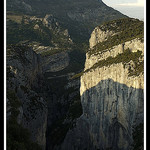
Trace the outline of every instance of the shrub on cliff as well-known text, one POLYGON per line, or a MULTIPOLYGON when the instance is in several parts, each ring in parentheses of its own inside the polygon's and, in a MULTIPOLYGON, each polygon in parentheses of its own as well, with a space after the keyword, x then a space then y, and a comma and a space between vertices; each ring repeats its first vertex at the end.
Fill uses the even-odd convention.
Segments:
POLYGON ((123 18, 125 19, 120 19, 112 21, 105 23, 102 25, 100 27, 101 30, 104 31, 110 30, 115 32, 116 34, 112 36, 108 37, 109 38, 105 41, 99 43, 92 48, 94 49, 90 49, 88 52, 89 56, 93 54, 95 54, 99 52, 110 48, 114 46, 118 45, 127 41, 134 40, 132 39, 138 38, 142 40, 140 41, 143 41, 144 33, 144 25, 143 21, 141 21, 137 19, 127 18, 123 18))

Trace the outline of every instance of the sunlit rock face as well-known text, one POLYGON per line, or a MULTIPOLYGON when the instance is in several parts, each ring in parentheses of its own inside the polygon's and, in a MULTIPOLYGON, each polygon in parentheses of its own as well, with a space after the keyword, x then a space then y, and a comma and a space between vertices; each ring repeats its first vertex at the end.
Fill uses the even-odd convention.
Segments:
POLYGON ((137 77, 128 77, 128 73, 126 69, 124 69, 122 64, 116 64, 118 65, 113 65, 109 68, 103 67, 105 68, 98 68, 94 71, 84 74, 81 78, 81 85, 80 89, 82 106, 83 110, 83 114, 78 120, 75 128, 68 133, 65 140, 69 143, 71 143, 70 145, 66 143, 62 146, 69 145, 71 148, 73 144, 76 150, 74 143, 75 143, 82 149, 87 148, 96 150, 97 149, 105 149, 109 148, 114 149, 120 149, 127 150, 130 146, 133 141, 132 136, 132 127, 140 124, 143 120, 143 116, 144 96, 143 87, 144 83, 143 78, 144 78, 142 74, 137 77), (72 141, 72 136, 75 137, 72 141))
POLYGON ((143 78, 144 78, 142 74, 137 77, 129 77, 126 69, 124 69, 122 63, 113 65, 108 68, 107 67, 99 68, 92 72, 86 74, 81 77, 81 86, 80 90, 81 96, 81 100, 83 108, 83 115, 88 121, 90 127, 88 129, 90 134, 90 138, 96 147, 100 149, 104 148, 104 149, 108 148, 117 149, 128 149, 132 141, 132 126, 137 125, 143 121, 143 115, 144 97, 143 88, 144 82, 143 78))
MULTIPOLYGON (((136 64, 140 65, 144 59, 144 44, 138 37, 133 39, 125 42, 102 51, 90 55, 87 51, 84 72, 80 79, 80 93, 83 113, 78 119, 75 127, 68 132, 62 145, 62 149, 78 149, 105 150, 109 149, 114 150, 127 150, 131 148, 134 142, 133 134, 134 134, 133 130, 142 123, 143 125, 144 111, 144 65, 138 73, 137 69, 138 67, 136 64), (132 60, 130 57, 131 53, 136 56, 132 60), (122 61, 118 61, 117 59, 121 59, 118 56, 122 57, 122 61), (130 52, 127 56, 127 48, 130 52), (137 57, 136 53, 140 53, 141 54, 137 57), (127 57, 129 58, 125 61, 123 60, 127 57), (126 55, 124 58, 121 56, 126 55), (115 60, 114 62, 111 60, 115 60)), ((95 45, 101 42, 105 41, 111 36, 115 35, 117 33, 108 30, 104 32, 97 26, 92 33, 89 41, 90 43, 90 50, 92 51, 95 45)))

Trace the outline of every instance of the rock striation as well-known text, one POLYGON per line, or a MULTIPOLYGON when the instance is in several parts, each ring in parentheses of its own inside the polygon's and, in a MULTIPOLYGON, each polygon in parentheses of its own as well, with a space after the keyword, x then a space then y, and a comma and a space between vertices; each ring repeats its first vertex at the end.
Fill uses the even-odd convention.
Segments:
MULTIPOLYGON (((7 84, 8 91, 7 98, 7 118, 11 127, 11 123, 10 121, 13 116, 14 119, 12 108, 16 113, 15 120, 17 120, 16 127, 20 126, 28 130, 31 135, 31 141, 40 145, 44 149, 51 149, 61 143, 64 137, 76 118, 79 114, 74 111, 76 105, 81 107, 79 88, 80 87, 80 83, 79 79, 72 80, 72 75, 81 68, 82 65, 78 63, 75 57, 77 56, 80 58, 84 59, 79 52, 74 49, 73 44, 67 29, 62 28, 59 24, 57 20, 51 14, 47 14, 44 18, 40 18, 35 16, 22 16, 22 22, 19 26, 31 27, 30 30, 36 33, 40 33, 40 34, 44 41, 34 39, 39 36, 35 36, 30 40, 26 40, 18 39, 20 40, 18 44, 8 44, 7 51, 7 73, 8 71, 7 84), (47 39, 50 44, 50 45, 45 44, 45 39, 47 39), (16 98, 17 106, 14 106, 13 104, 16 98)), ((11 129, 8 129, 8 133, 11 139, 11 135, 11 129)), ((18 143, 19 138, 15 139, 18 143)), ((26 141, 25 147, 28 145, 26 141)), ((7 144, 10 145, 12 148, 12 144, 7 144)), ((18 35, 20 36, 21 31, 18 35)), ((77 59, 81 62, 82 60, 77 59)), ((12 39, 9 40, 12 42, 12 39)), ((23 129, 20 131, 24 131, 23 129)), ((12 139, 9 141, 13 141, 12 139)), ((37 148, 33 146, 35 149, 37 148)))
MULTIPOLYGON (((84 0, 81 2, 77 0, 68 1, 62 6, 63 0, 56 2, 47 0, 43 1, 39 0, 28 1, 24 0, 15 0, 13 5, 12 1, 8 1, 8 8, 11 10, 17 10, 27 15, 20 15, 18 21, 15 15, 11 16, 11 12, 8 20, 8 35, 9 39, 7 53, 7 115, 9 130, 9 138, 11 138, 11 128, 14 124, 23 129, 19 130, 24 132, 23 128, 28 129, 31 135, 31 141, 39 144, 43 150, 60 149, 64 150, 87 149, 94 150, 101 149, 126 150, 130 148, 134 142, 133 136, 134 132, 132 129, 143 123, 143 97, 144 79, 143 81, 144 46, 141 36, 142 30, 132 31, 133 26, 137 29, 142 25, 141 23, 136 26, 137 20, 133 19, 128 21, 135 24, 127 29, 124 35, 122 35, 123 31, 117 26, 120 22, 113 22, 105 28, 105 25, 96 27, 92 33, 90 40, 90 48, 87 52, 85 66, 81 80, 72 78, 74 74, 82 70, 82 65, 84 52, 80 52, 86 44, 84 43, 89 35, 89 31, 99 23, 116 18, 125 17, 125 16, 108 7, 100 1, 84 0), (38 17, 43 16, 48 13, 43 19, 38 17), (25 5, 25 9, 22 9, 21 5, 25 5), (130 38, 123 40, 128 36, 128 33, 130 38), (33 14, 37 16, 27 16, 33 14), (11 45, 13 44, 19 43, 21 44, 11 45)), ((22 149, 29 149, 24 147, 24 143, 19 143, 22 149)), ((128 24, 122 23, 126 25, 120 28, 128 27, 128 24)), ((34 144, 33 149, 37 149, 34 144)))
MULTIPOLYGON (((124 53, 126 49, 130 49, 131 52, 137 52, 139 49, 142 53, 143 56, 144 54, 144 44, 140 39, 136 38, 130 41, 128 41, 112 47, 96 54, 94 54, 90 57, 88 53, 86 55, 86 61, 84 70, 86 70, 90 68, 96 63, 101 60, 107 59, 107 58, 111 56, 112 57, 114 58, 115 57, 119 54, 120 54, 124 53)), ((90 45, 92 45, 91 48, 92 50, 93 46, 94 46, 100 42, 99 40, 95 40, 93 41, 92 39, 96 38, 96 34, 94 38, 94 36, 93 34, 91 38, 89 41, 90 45)), ((104 38, 105 38, 105 34, 103 37, 103 31, 101 37, 104 38)), ((99 33, 101 33, 100 31, 99 33)))
POLYGON ((43 71, 46 72, 55 72, 60 71, 66 68, 69 64, 69 57, 68 52, 59 52, 61 53, 57 53, 48 57, 43 58, 43 62, 42 67, 43 65, 43 71))
POLYGON ((90 48, 91 48, 97 44, 97 43, 107 40, 108 37, 114 34, 112 33, 114 32, 107 30, 108 31, 103 31, 99 28, 101 27, 96 27, 92 33, 89 41, 90 48))
MULTIPOLYGON (((135 143, 133 135, 135 130, 134 129, 142 124, 143 124, 144 112, 144 66, 142 65, 140 70, 138 73, 136 63, 140 66, 144 59, 144 43, 138 38, 134 38, 129 41, 126 41, 115 46, 109 48, 102 51, 97 52, 90 55, 89 52, 86 55, 86 59, 84 72, 80 79, 80 91, 83 114, 77 119, 76 126, 68 132, 62 145, 61 149, 70 149, 74 150, 79 149, 84 150, 82 149, 98 150, 96 149, 105 150, 109 149, 114 150, 125 150, 132 149, 135 143), (129 56, 133 55, 134 60, 129 56), (133 70, 134 74, 131 73, 133 70), (141 55, 136 55, 139 53, 141 55)), ((108 38, 114 34, 113 31, 102 31, 98 26, 92 33, 90 40, 90 50, 88 51, 93 51, 95 45, 101 42, 107 41, 108 38)), ((144 138, 140 137, 142 139, 144 138)))
MULTIPOLYGON (((37 55, 35 48, 25 44, 19 44, 17 45, 9 45, 7 48, 7 118, 8 124, 11 124, 10 120, 14 117, 17 121, 17 124, 21 126, 29 131, 31 135, 31 141, 41 146, 43 150, 48 149, 55 147, 62 142, 64 137, 78 115, 79 114, 70 110, 70 106, 73 110, 76 106, 81 104, 79 96, 80 95, 79 91, 80 83, 79 79, 72 80, 71 77, 75 73, 66 68, 70 66, 70 56, 69 52, 62 52, 46 56, 42 56, 39 52, 37 55), (55 141, 55 136, 60 136, 55 141), (14 109, 17 115, 14 116, 14 109), (61 130, 58 133, 57 130, 61 130)), ((10 128, 7 132, 11 134, 10 128)), ((45 48, 44 46, 41 48, 45 48)))
MULTIPOLYGON (((48 111, 47 109, 46 94, 43 92, 46 91, 46 85, 42 74, 41 61, 40 56, 35 53, 32 48, 24 45, 11 45, 7 47, 7 107, 7 114, 8 124, 9 126, 9 121, 12 117, 15 122, 15 115, 17 118, 17 123, 27 129, 31 134, 31 141, 37 143, 41 146, 43 150, 45 149, 46 143, 46 137, 47 115, 48 111), (17 116, 14 113, 14 109, 16 113, 17 111, 17 116), (19 102, 19 107, 18 105, 19 102)), ((11 132, 9 129, 9 133, 11 132)))

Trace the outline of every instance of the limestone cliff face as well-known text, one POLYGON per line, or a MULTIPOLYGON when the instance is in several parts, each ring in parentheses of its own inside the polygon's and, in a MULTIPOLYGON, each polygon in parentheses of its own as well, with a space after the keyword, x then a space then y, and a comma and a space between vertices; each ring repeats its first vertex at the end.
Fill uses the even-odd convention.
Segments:
MULTIPOLYGON (((20 25, 30 26, 33 32, 38 32, 42 36, 43 40, 39 40, 32 38, 30 40, 24 40, 20 39, 19 44, 8 45, 7 50, 7 115, 8 123, 11 118, 15 118, 14 120, 17 120, 17 125, 20 125, 26 129, 28 129, 31 135, 31 141, 39 144, 42 148, 44 150, 46 149, 46 133, 48 124, 47 122, 53 123, 53 119, 49 118, 49 113, 54 119, 62 115, 62 112, 59 112, 60 108, 57 108, 57 105, 61 106, 59 102, 61 99, 61 103, 67 105, 69 95, 68 93, 63 98, 64 90, 57 98, 59 91, 55 91, 57 86, 61 92, 68 83, 68 79, 70 75, 62 74, 57 78, 57 76, 62 72, 58 72, 68 67, 70 60, 69 55, 69 51, 72 44, 73 43, 68 32, 68 30, 61 27, 58 22, 53 16, 54 15, 47 14, 44 18, 40 18, 35 16, 22 16, 22 22, 20 25), (14 117, 13 108, 17 115, 14 117), (42 41, 48 41, 46 45, 42 41), (52 109, 48 110, 49 104, 52 109), (56 84, 55 80, 61 82, 56 84), (13 103, 16 103, 14 107, 13 103), (65 80, 65 83, 62 81, 65 80)), ((78 92, 71 90, 75 93, 79 93, 79 81, 77 84, 78 92)), ((11 129, 7 132, 11 134, 11 129)), ((72 88, 73 87, 67 87, 67 89, 72 88)), ((64 114, 66 110, 62 110, 64 114)), ((32 32, 29 36, 32 36, 32 32)), ((26 39, 30 39, 28 36, 26 39)), ((67 85, 70 86, 71 84, 67 85)), ((9 40, 12 41, 12 39, 9 40)))
MULTIPOLYGON (((86 55, 86 59, 84 72, 80 79, 80 91, 83 113, 78 119, 75 127, 68 132, 62 145, 62 149, 80 149, 101 150, 105 149, 118 150, 127 150, 131 148, 134 142, 133 135, 133 129, 143 123, 144 113, 144 76, 143 72, 144 66, 140 67, 142 68, 138 73, 137 69, 144 60, 144 45, 138 37, 129 41, 124 42, 120 44, 96 53, 93 53, 91 56, 88 52, 86 55), (133 59, 129 56, 134 55, 133 59), (138 52, 141 55, 137 56, 138 52)), ((90 39, 90 45, 91 51, 93 50, 95 45, 106 40, 115 33, 106 31, 100 30, 98 26, 93 32, 90 39)))
MULTIPOLYGON (((124 43, 122 43, 116 46, 110 47, 112 48, 107 49, 102 52, 98 52, 97 54, 92 54, 90 57, 88 53, 86 55, 86 61, 84 70, 86 70, 90 68, 96 63, 101 60, 103 60, 111 56, 111 57, 115 57, 119 54, 122 54, 126 49, 130 49, 131 52, 137 52, 139 49, 142 53, 143 56, 144 52, 144 44, 140 39, 136 38, 130 41, 128 41, 124 43)), ((100 40, 96 40, 97 35, 98 33, 97 33, 91 37, 89 41, 91 49, 97 44, 103 39, 105 40, 105 34, 103 37, 103 31, 100 39, 100 40), (95 39, 93 42, 92 38, 93 36, 93 39, 95 39)), ((102 33, 100 32, 99 32, 100 35, 102 33)))
POLYGON ((13 116, 14 118, 12 109, 17 110, 17 123, 30 131, 31 135, 31 140, 37 143, 45 150, 47 144, 47 149, 51 149, 61 143, 63 139, 69 128, 73 123, 74 118, 76 118, 76 112, 72 112, 68 111, 70 106, 73 110, 78 103, 79 91, 80 83, 79 79, 72 80, 71 77, 75 73, 66 68, 69 66, 70 59, 69 52, 65 51, 51 55, 43 56, 42 58, 41 54, 36 54, 39 52, 47 48, 44 46, 39 46, 38 50, 34 47, 18 44, 20 45, 12 45, 8 46, 7 51, 7 115, 8 123, 13 116), (14 101, 14 98, 11 99, 12 95, 16 95, 16 97, 20 103, 19 107, 12 105, 12 101, 14 101), (57 140, 55 140, 55 136, 58 136, 59 134, 55 128, 59 130, 61 134, 57 140))
POLYGON ((92 33, 89 41, 90 48, 91 48, 97 44, 97 43, 107 40, 108 37, 114 34, 112 33, 114 32, 107 30, 108 31, 103 31, 98 27, 96 27, 92 33))
POLYGON ((69 57, 68 52, 62 52, 55 54, 47 57, 47 56, 43 58, 43 62, 42 67, 43 65, 43 71, 46 72, 55 72, 60 71, 66 68, 69 64, 69 59, 70 61, 69 57))
POLYGON ((88 131, 89 129, 90 139, 95 146, 100 149, 112 148, 113 149, 129 149, 129 147, 132 142, 132 126, 137 125, 143 121, 143 110, 144 102, 143 95, 144 77, 141 73, 138 77, 128 77, 128 69, 124 67, 122 63, 114 64, 109 67, 105 67, 94 69, 96 70, 85 74, 81 77, 81 86, 80 90, 81 96, 81 100, 83 108, 83 114, 88 122, 89 126, 88 131))
POLYGON ((81 78, 81 88, 80 86, 81 101, 83 110, 83 114, 78 120, 75 128, 69 132, 64 141, 63 148, 61 149, 66 149, 66 145, 68 146, 67 149, 76 149, 77 146, 81 149, 85 149, 85 148, 94 150, 99 149, 107 149, 109 148, 115 150, 128 150, 131 145, 133 141, 132 135, 133 131, 132 128, 140 124, 143 120, 144 95, 143 91, 144 81, 144 77, 142 73, 138 76, 134 77, 134 76, 128 77, 128 68, 124 68, 123 63, 118 64, 114 64, 109 67, 98 68, 93 71, 84 74, 81 78))
POLYGON ((14 114, 13 109, 18 112, 17 119, 18 124, 22 125, 23 127, 28 129, 30 131, 31 135, 31 140, 34 142, 38 143, 42 148, 44 150, 46 145, 46 139, 45 132, 46 134, 47 116, 47 103, 44 95, 44 91, 46 86, 42 75, 41 61, 40 56, 35 53, 32 49, 32 48, 22 45, 12 45, 7 48, 7 119, 14 118, 14 114), (11 96, 15 95, 16 98, 20 104, 19 106, 13 103, 15 103, 15 99, 11 96))

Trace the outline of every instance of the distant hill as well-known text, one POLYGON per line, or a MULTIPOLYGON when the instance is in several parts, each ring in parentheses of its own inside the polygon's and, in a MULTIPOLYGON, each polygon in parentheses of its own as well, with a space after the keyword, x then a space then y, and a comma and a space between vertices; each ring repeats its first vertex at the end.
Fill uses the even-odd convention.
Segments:
POLYGON ((81 42, 88 39, 90 36, 91 32, 94 28, 96 26, 106 21, 113 20, 119 18, 127 17, 116 10, 106 5, 100 0, 71 0, 57 0, 59 1, 51 0, 17 0, 11 1, 13 0, 7 0, 7 11, 12 11, 17 13, 22 14, 34 15, 39 17, 43 17, 47 14, 52 14, 58 19, 61 24, 62 25, 69 30, 70 35, 72 36, 75 41, 81 42))

